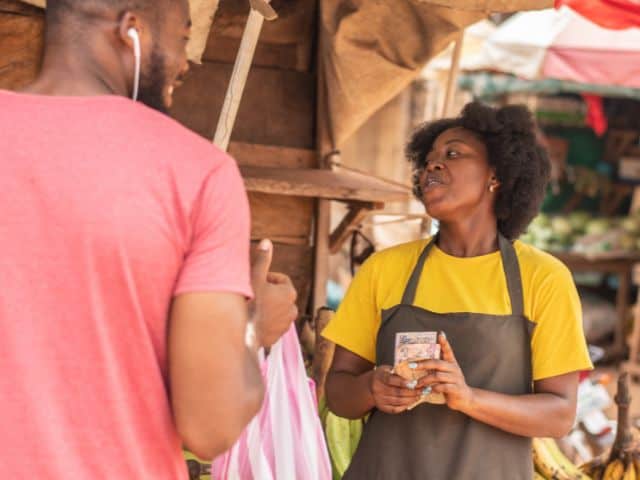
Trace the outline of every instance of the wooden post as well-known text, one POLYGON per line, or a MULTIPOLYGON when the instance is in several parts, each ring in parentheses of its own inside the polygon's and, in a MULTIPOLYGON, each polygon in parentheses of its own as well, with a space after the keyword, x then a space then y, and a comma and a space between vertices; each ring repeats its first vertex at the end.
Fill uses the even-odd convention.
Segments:
POLYGON ((630 211, 631 213, 640 212, 640 186, 636 186, 634 189, 632 196, 632 202, 630 211))
POLYGON ((610 461, 620 457, 620 453, 628 448, 633 441, 633 436, 631 432, 630 423, 629 409, 631 402, 631 398, 629 390, 628 377, 628 372, 621 372, 618 379, 617 392, 614 399, 618 409, 618 418, 616 438, 613 444, 609 457, 610 461))
POLYGON ((614 332, 614 344, 613 348, 616 353, 624 356, 626 343, 626 322, 628 310, 628 299, 631 287, 632 274, 628 272, 620 272, 618 276, 619 280, 619 284, 616 299, 616 308, 618 320, 614 332))
POLYGON ((322 337, 321 333, 333 317, 334 312, 327 308, 322 308, 318 310, 315 323, 316 341, 315 352, 312 365, 312 376, 316 384, 316 390, 318 402, 324 396, 326 377, 331 366, 336 344, 322 337))
POLYGON ((329 276, 329 259, 330 251, 329 244, 331 213, 330 206, 330 200, 319 199, 317 203, 315 229, 315 251, 313 297, 312 306, 313 312, 326 304, 327 292, 327 283, 329 276))
POLYGON ((455 42, 451 61, 451 65, 448 78, 445 98, 442 112, 442 116, 445 117, 452 115, 451 110, 455 93, 457 89, 457 85, 456 84, 460 67, 460 62, 464 37, 464 29, 460 34, 458 39, 455 42))
MULTIPOLYGON (((639 355, 640 353, 640 292, 633 308, 633 327, 629 344, 629 359, 622 367, 635 377, 640 373, 639 355)), ((640 287, 640 263, 634 265, 632 276, 632 283, 640 287)))
MULTIPOLYGON (((315 235, 314 279, 311 311, 315 312, 326 304, 327 292, 327 283, 329 276, 329 258, 330 252, 329 243, 331 216, 331 205, 330 200, 318 199, 316 208, 315 235)), ((327 98, 326 83, 324 77, 324 69, 322 63, 322 51, 324 47, 322 34, 319 39, 317 60, 318 64, 317 97, 317 138, 318 168, 329 168, 327 157, 334 148, 330 135, 326 114, 327 110, 327 98)), ((322 10, 322 1, 318 7, 322 10)))
POLYGON ((228 147, 247 79, 265 17, 270 20, 278 17, 268 4, 268 0, 251 0, 251 8, 240 45, 221 112, 213 141, 221 149, 226 151, 228 147))

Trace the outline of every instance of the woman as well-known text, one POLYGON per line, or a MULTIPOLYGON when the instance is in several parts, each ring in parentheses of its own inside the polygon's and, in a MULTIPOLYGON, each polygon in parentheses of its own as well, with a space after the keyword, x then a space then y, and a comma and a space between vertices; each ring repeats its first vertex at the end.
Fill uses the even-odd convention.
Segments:
POLYGON ((536 140, 534 123, 526 107, 510 106, 498 109, 471 102, 458 118, 446 119, 422 126, 415 132, 407 148, 407 156, 415 168, 414 189, 429 215, 439 221, 439 233, 434 238, 400 245, 375 254, 361 268, 324 336, 336 343, 336 352, 326 386, 328 405, 334 413, 347 418, 361 418, 370 414, 359 446, 344 479, 514 480, 532 479, 531 437, 563 437, 571 428, 575 415, 578 371, 592 368, 582 330, 580 303, 570 272, 556 259, 516 240, 539 211, 550 171, 548 156, 536 140), (411 365, 421 378, 416 385, 392 373, 396 332, 440 331, 441 360, 428 360, 411 365), (446 405, 422 404, 411 410, 406 409, 431 391, 445 395, 446 405))

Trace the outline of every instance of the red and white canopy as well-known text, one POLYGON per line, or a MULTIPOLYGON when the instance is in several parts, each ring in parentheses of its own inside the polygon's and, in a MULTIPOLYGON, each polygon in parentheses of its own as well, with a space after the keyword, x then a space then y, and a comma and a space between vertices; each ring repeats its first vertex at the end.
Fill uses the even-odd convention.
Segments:
POLYGON ((629 28, 625 30, 611 30, 602 27, 564 6, 557 10, 552 9, 516 14, 499 27, 489 38, 481 56, 465 65, 465 69, 481 69, 511 73, 528 80, 551 78, 589 84, 606 85, 640 88, 640 28, 629 28))

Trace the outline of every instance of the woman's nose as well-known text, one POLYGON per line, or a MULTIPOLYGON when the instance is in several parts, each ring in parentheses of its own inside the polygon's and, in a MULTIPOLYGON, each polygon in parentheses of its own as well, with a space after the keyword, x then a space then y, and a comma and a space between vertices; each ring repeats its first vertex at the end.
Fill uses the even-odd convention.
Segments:
POLYGON ((431 161, 427 161, 426 168, 427 171, 429 172, 442 169, 442 163, 438 160, 429 160, 431 161))

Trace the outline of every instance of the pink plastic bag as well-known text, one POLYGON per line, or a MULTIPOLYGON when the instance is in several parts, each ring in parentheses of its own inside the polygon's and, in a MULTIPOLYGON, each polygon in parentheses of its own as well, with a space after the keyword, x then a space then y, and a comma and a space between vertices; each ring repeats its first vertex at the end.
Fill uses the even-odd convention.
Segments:
POLYGON ((212 480, 330 480, 332 475, 330 461, 320 420, 318 414, 313 381, 307 377, 295 327, 293 324, 289 331, 273 346, 267 359, 263 361, 262 369, 266 387, 265 401, 259 413, 250 423, 234 446, 223 455, 215 459, 212 465, 212 480))

